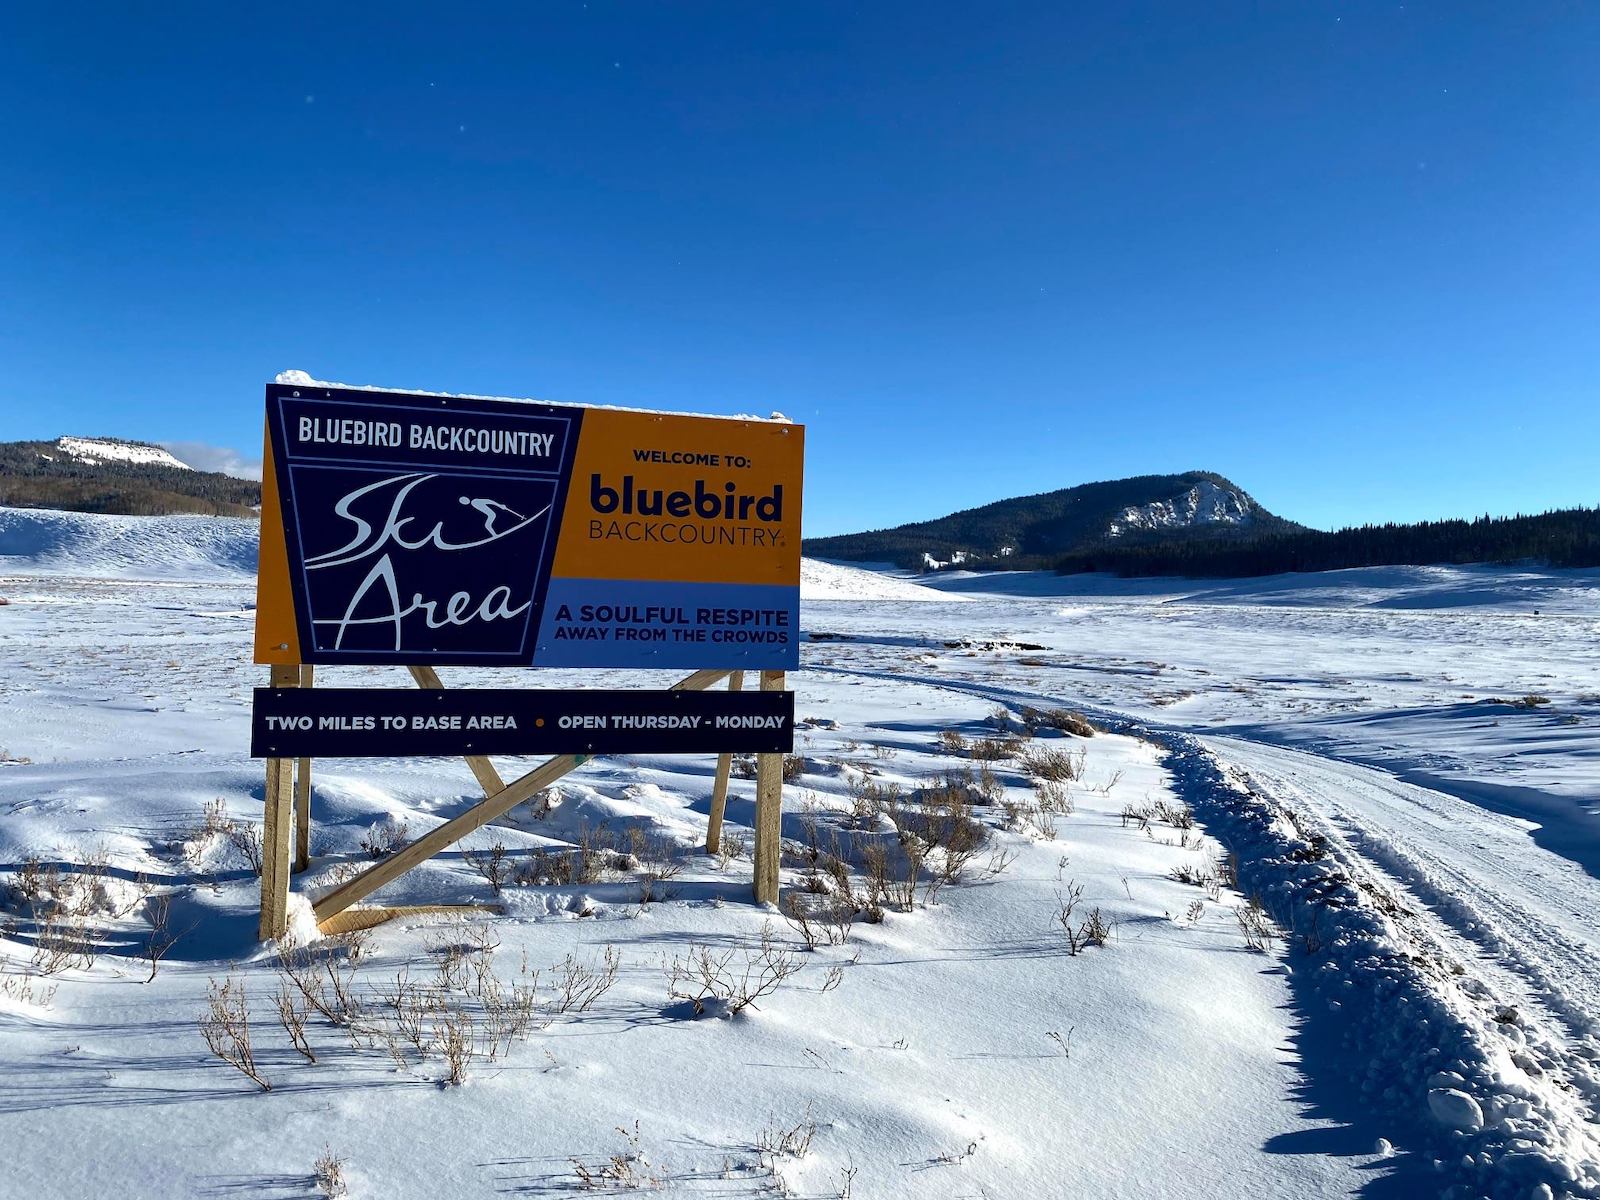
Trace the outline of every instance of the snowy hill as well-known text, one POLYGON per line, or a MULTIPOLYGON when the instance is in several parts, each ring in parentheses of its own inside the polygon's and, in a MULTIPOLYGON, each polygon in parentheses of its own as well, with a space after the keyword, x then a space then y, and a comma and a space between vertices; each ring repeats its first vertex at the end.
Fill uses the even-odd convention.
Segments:
POLYGON ((51 441, 0 442, 0 505, 133 515, 203 514, 249 517, 260 502, 260 483, 193 467, 162 446, 118 439, 64 436, 51 441))
POLYGON ((180 515, 146 517, 83 513, 44 509, 0 508, 0 574, 50 574, 97 578, 208 579, 221 582, 255 575, 259 522, 245 518, 180 515))
POLYGON ((948 594, 899 577, 848 565, 807 558, 802 560, 801 575, 801 595, 804 600, 883 600, 948 602, 952 600, 966 600, 964 596, 948 594))
MULTIPOLYGON (((230 581, 255 574, 260 524, 254 519, 181 515, 157 517, 134 517, 40 509, 0 508, 0 574, 47 574, 94 578, 122 578, 230 581)), ((964 601, 965 597, 948 595, 903 579, 839 564, 808 560, 802 563, 802 597, 808 601, 833 600, 964 601)))
POLYGON ((1083 484, 1047 493, 1010 498, 932 520, 880 530, 808 540, 804 549, 812 556, 859 561, 889 561, 910 569, 1026 563, 1045 566, 1061 556, 1108 543, 1230 538, 1293 530, 1300 528, 1262 508, 1249 494, 1226 478, 1210 472, 1196 471, 1173 475, 1154 475, 1083 484))
MULTIPOLYGON (((164 448, 146 443, 107 438, 94 439, 64 436, 56 440, 55 446, 62 456, 73 462, 88 464, 120 463, 169 467, 188 471, 193 469, 164 448)), ((51 458, 50 452, 41 452, 42 457, 51 458)))

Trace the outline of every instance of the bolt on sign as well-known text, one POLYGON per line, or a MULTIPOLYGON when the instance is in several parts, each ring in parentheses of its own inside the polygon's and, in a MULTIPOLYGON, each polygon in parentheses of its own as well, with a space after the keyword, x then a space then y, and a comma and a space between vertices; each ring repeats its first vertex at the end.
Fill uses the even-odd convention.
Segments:
POLYGON ((786 423, 291 384, 267 387, 267 438, 255 655, 258 663, 795 669, 798 665, 800 510, 804 428, 786 423))

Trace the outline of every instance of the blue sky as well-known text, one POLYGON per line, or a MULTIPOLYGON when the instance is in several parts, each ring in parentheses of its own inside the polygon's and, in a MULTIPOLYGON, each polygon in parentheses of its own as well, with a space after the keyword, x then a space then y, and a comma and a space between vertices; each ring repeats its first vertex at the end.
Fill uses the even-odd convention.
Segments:
POLYGON ((0 440, 74 433, 202 442, 259 455, 262 384, 287 367, 346 382, 717 412, 780 410, 809 425, 806 527, 817 535, 885 525, 1087 480, 1199 467, 1225 472, 1275 511, 1319 526, 1597 503, 1600 438, 1600 7, 1571 0, 1506 3, 1119 3, 623 4, 581 1, 524 5, 12 5, 0 19, 0 440))

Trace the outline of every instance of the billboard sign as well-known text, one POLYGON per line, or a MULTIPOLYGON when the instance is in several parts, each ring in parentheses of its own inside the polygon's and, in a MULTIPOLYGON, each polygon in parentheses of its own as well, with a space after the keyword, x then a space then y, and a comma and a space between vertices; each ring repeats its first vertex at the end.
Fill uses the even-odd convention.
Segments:
POLYGON ((788 422, 706 417, 280 382, 266 387, 267 420, 255 655, 258 663, 795 669, 798 665, 800 514, 804 428, 788 422))

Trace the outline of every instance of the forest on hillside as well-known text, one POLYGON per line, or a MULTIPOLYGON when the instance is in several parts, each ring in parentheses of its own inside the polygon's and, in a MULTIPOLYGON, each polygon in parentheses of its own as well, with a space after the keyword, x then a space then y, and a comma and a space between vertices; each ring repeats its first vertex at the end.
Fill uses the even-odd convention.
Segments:
POLYGON ((1109 572, 1126 576, 1182 576, 1206 578, 1229 578, 1378 566, 1525 562, 1554 567, 1600 567, 1600 508, 1581 508, 1540 514, 1352 527, 1331 532, 1311 530, 1268 534, 1240 541, 1162 541, 1138 545, 1105 544, 1059 557, 1053 564, 1057 573, 1109 572))
POLYGON ((912 570, 924 566, 924 555, 986 569, 1048 569, 1060 554, 1085 550, 1103 538, 1107 529, 1130 509, 1178 500, 1190 489, 1205 482, 1239 495, 1251 505, 1250 525, 1200 524, 1159 532, 1156 536, 1202 539, 1246 537, 1249 530, 1276 531, 1301 528, 1256 506, 1238 486, 1214 472, 1194 471, 1176 475, 1152 475, 1082 484, 1050 492, 1005 499, 932 520, 851 534, 805 539, 804 553, 820 558, 893 563, 912 570))
POLYGON ((63 458, 53 442, 15 442, 0 444, 0 505, 128 515, 163 515, 179 513, 214 515, 253 516, 260 501, 261 483, 221 474, 166 466, 120 462, 82 463, 63 458))

